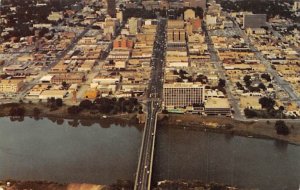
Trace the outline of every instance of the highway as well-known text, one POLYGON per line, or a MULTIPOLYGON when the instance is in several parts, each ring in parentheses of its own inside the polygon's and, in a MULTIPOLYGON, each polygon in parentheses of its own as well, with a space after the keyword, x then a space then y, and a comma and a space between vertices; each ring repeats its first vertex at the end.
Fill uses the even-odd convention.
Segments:
POLYGON ((161 107, 161 102, 163 86, 163 70, 165 63, 164 61, 166 44, 165 46, 166 35, 165 32, 166 23, 166 19, 159 19, 156 34, 156 38, 153 49, 153 53, 152 57, 151 62, 152 71, 147 93, 147 102, 146 107, 147 117, 143 134, 142 145, 141 145, 139 161, 136 174, 135 185, 134 190, 145 190, 151 188, 151 180, 152 170, 156 132, 157 115, 161 107))

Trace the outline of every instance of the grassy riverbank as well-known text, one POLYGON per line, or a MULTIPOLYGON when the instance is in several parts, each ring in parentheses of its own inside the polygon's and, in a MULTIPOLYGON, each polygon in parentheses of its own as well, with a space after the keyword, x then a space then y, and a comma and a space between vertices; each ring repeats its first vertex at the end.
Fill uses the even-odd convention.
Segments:
MULTIPOLYGON (((47 106, 47 104, 43 103, 39 103, 35 104, 31 103, 17 103, 19 104, 11 103, 13 104, 8 104, 0 105, 0 117, 11 116, 12 116, 11 110, 16 107, 24 110, 24 113, 20 116, 23 117, 25 116, 37 118, 44 117, 64 119, 87 120, 108 120, 111 118, 115 121, 125 121, 131 123, 136 123, 137 121, 137 113, 123 113, 110 115, 97 112, 93 112, 89 110, 83 110, 76 114, 70 114, 68 111, 69 106, 63 105, 65 106, 57 107, 56 109, 52 109, 47 106)), ((16 115, 17 118, 20 115, 16 115)))
POLYGON ((20 181, 10 180, 6 180, 4 181, 0 181, 0 187, 4 188, 6 190, 23 190, 27 189, 38 190, 117 190, 121 189, 126 190, 130 190, 134 187, 133 186, 132 182, 124 181, 119 181, 115 184, 109 185, 104 185, 80 183, 60 184, 60 183, 44 181, 20 181))
MULTIPOLYGON (((160 114, 159 116, 158 125, 163 126, 184 128, 190 130, 200 130, 221 133, 225 133, 249 137, 275 139, 288 142, 294 144, 300 144, 300 123, 294 120, 285 121, 288 127, 289 127, 290 133, 289 135, 278 135, 274 127, 275 121, 270 120, 266 121, 238 121, 231 118, 223 117, 205 117, 197 115, 185 114, 160 114)), ((144 120, 143 115, 139 115, 137 112, 133 113, 103 114, 102 113, 89 110, 82 110, 78 113, 74 114, 70 114, 68 110, 69 106, 62 106, 55 109, 52 109, 44 103, 33 104, 27 103, 21 103, 17 104, 12 104, 0 105, 0 116, 11 116, 11 109, 17 107, 25 110, 22 116, 27 116, 37 118, 42 117, 46 117, 60 119, 87 120, 91 122, 98 121, 108 126, 111 123, 125 123, 137 124, 139 120, 136 118, 140 118, 140 122, 144 120)), ((139 126, 144 126, 140 124, 139 126)))
MULTIPOLYGON (((20 181, 8 180, 6 181, 0 181, 0 186, 6 190, 19 190, 23 189, 46 190, 122 190, 132 190, 133 186, 132 182, 126 181, 119 181, 115 184, 111 185, 85 184, 86 183, 78 184, 80 183, 61 184, 53 182, 41 181, 20 181)), ((219 184, 214 183, 210 184, 203 183, 199 181, 172 181, 166 180, 168 181, 160 181, 154 189, 160 190, 179 189, 188 189, 193 190, 200 189, 211 190, 215 189, 222 190, 239 190, 239 188, 236 188, 225 185, 219 184)))
POLYGON ((292 144, 296 144, 300 145, 300 123, 292 120, 286 122, 286 123, 290 130, 290 135, 278 135, 274 127, 276 121, 238 121, 231 118, 223 117, 201 117, 197 115, 191 115, 187 114, 183 115, 175 114, 167 115, 161 114, 159 117, 160 120, 159 123, 160 126, 173 127, 181 128, 191 130, 197 130, 214 132, 221 133, 225 133, 235 135, 258 138, 273 139, 284 141, 292 144))

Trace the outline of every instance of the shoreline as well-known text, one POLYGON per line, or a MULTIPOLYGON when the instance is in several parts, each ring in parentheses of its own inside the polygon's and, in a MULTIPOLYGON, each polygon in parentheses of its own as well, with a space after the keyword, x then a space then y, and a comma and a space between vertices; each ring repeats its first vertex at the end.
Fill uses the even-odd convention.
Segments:
POLYGON ((249 121, 241 121, 235 120, 231 118, 217 117, 200 117, 196 115, 170 115, 160 114, 160 120, 158 126, 163 125, 167 127, 178 128, 186 130, 193 130, 197 131, 210 132, 222 134, 226 134, 236 136, 240 136, 250 138, 262 139, 271 140, 282 142, 294 145, 300 146, 300 123, 296 123, 296 127, 294 122, 292 124, 288 122, 287 123, 291 129, 291 134, 285 136, 277 134, 274 127, 275 122, 273 121, 267 122, 263 121, 259 122, 249 121))
MULTIPOLYGON (((6 180, 0 180, 0 188, 7 190, 31 189, 55 190, 117 190, 121 189, 126 190, 132 190, 134 186, 132 181, 125 180, 120 180, 115 183, 111 185, 105 185, 86 183, 60 183, 49 181, 40 181, 6 180)), ((199 180, 162 180, 164 181, 159 181, 154 185, 152 189, 158 189, 162 190, 171 188, 176 186, 178 188, 185 188, 187 184, 193 189, 197 189, 199 188, 209 190, 215 189, 226 190, 242 190, 242 188, 235 187, 223 184, 215 183, 213 182, 209 183, 205 183, 199 180)))
MULTIPOLYGON (((277 135, 274 126, 275 122, 271 120, 269 121, 240 121, 225 117, 205 117, 197 115, 187 114, 158 114, 158 126, 162 126, 209 132, 219 133, 252 138, 275 140, 295 145, 300 145, 300 122, 287 122, 287 124, 291 130, 291 134, 285 136, 281 135, 277 135)), ((143 117, 143 114, 133 113, 126 113, 114 115, 107 115, 98 113, 94 114, 87 110, 85 110, 76 115, 68 114, 67 110, 68 106, 63 106, 56 110, 52 111, 48 107, 43 104, 33 104, 23 103, 17 105, 26 109, 25 113, 23 117, 29 117, 37 119, 43 118, 47 118, 55 120, 66 119, 76 121, 85 121, 90 123, 99 123, 105 127, 109 127, 109 125, 113 123, 118 124, 123 124, 134 125, 139 128, 143 128, 144 124, 139 122, 139 118, 143 117), (37 108, 41 111, 38 115, 34 114, 34 109, 37 108)), ((13 117, 9 114, 9 110, 16 104, 10 105, 5 104, 0 106, 0 117, 13 117)))

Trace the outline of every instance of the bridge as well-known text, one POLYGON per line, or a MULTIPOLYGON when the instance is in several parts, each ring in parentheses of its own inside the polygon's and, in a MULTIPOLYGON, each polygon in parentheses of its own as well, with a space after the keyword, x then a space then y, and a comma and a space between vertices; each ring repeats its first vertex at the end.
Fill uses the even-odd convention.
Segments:
POLYGON ((165 40, 166 36, 165 31, 166 23, 166 19, 159 19, 158 22, 155 40, 151 62, 152 71, 151 72, 151 77, 148 88, 147 95, 147 102, 146 107, 147 117, 144 129, 142 143, 140 150, 140 153, 134 188, 136 190, 145 190, 151 188, 151 181, 154 152, 155 141, 156 135, 157 115, 161 107, 161 101, 163 85, 163 74, 165 51, 165 40))

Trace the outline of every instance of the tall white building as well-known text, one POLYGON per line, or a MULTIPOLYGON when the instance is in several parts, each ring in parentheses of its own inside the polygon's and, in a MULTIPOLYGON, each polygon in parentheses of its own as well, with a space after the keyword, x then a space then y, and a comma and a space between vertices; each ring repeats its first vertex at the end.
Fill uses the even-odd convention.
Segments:
POLYGON ((201 84, 191 83, 175 83, 171 84, 164 84, 163 91, 163 105, 166 109, 181 108, 187 107, 189 106, 193 106, 193 104, 201 104, 204 102, 205 96, 205 86, 201 84))

